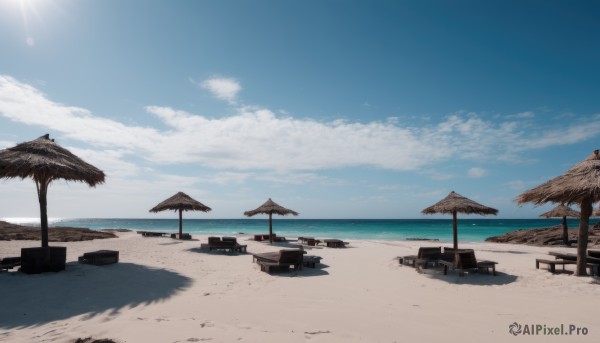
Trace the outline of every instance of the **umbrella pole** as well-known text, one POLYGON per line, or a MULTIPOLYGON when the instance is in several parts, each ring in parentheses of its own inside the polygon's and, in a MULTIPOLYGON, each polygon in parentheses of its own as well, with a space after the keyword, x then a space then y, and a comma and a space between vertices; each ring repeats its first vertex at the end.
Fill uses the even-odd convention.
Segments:
POLYGON ((586 197, 581 201, 580 208, 580 224, 578 233, 577 258, 577 262, 575 274, 577 276, 586 276, 586 258, 588 241, 589 227, 589 217, 592 211, 592 204, 591 199, 586 197))
POLYGON ((41 180, 35 179, 37 189, 40 208, 40 213, 41 235, 41 247, 48 247, 49 238, 48 235, 48 230, 47 207, 47 190, 49 181, 44 178, 39 179, 41 180))
POLYGON ((273 241, 272 228, 272 213, 269 213, 269 239, 271 245, 273 241))
POLYGON ((568 246, 571 244, 569 244, 568 231, 567 220, 566 216, 563 216, 563 220, 562 224, 563 228, 563 243, 568 246))
POLYGON ((182 209, 179 209, 179 237, 177 238, 182 239, 182 209))
POLYGON ((454 249, 458 249, 457 229, 457 211, 453 211, 453 247, 454 249))

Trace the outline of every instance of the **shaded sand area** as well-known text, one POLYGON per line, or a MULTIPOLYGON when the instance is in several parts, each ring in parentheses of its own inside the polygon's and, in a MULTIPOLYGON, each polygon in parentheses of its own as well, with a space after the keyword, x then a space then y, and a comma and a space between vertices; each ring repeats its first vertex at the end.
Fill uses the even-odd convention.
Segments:
MULTIPOLYGON (((412 268, 399 265, 395 256, 415 254, 419 246, 439 246, 444 244, 433 242, 401 241, 351 241, 348 248, 337 249, 322 247, 313 248, 307 253, 323 257, 323 264, 296 272, 269 275, 260 271, 250 254, 230 254, 199 249, 208 237, 197 235, 193 241, 179 241, 168 238, 144 238, 132 232, 118 233, 119 238, 52 244, 67 247, 67 266, 64 272, 27 275, 12 271, 0 273, 0 342, 72 342, 79 337, 109 338, 119 342, 411 342, 419 341, 506 342, 512 341, 543 342, 598 342, 600 338, 600 322, 595 314, 600 292, 600 280, 596 277, 576 277, 564 274, 554 275, 535 268, 535 258, 546 257, 549 250, 573 252, 570 248, 555 248, 492 243, 460 244, 464 248, 475 248, 478 258, 498 261, 498 276, 471 273, 463 278, 452 272, 445 276, 439 271, 432 269, 421 275, 412 268), (532 335, 516 338, 508 331, 512 323, 523 325, 545 325, 549 327, 574 325, 587 330, 587 335, 571 336, 532 335), (84 265, 75 262, 82 253, 101 249, 120 250, 120 263, 103 266, 84 265)), ((21 247, 38 246, 39 241, 0 241, 0 257, 19 255, 21 247)), ((253 253, 274 251, 279 248, 239 236, 238 240, 253 253)), ((293 243, 276 243, 287 248, 293 243)))

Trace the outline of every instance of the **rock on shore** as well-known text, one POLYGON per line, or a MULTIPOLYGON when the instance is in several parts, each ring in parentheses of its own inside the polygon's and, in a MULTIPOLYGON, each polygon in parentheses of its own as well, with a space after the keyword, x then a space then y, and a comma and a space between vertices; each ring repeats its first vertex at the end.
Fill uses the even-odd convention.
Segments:
MULTIPOLYGON (((97 239, 112 238, 118 237, 113 233, 96 231, 85 228, 61 227, 49 227, 49 242, 64 242, 81 241, 97 239)), ((39 227, 30 227, 13 224, 2 221, 0 221, 0 240, 41 240, 41 233, 39 227)))
MULTIPOLYGON (((486 239, 487 242, 504 243, 523 244, 541 246, 563 245, 562 237, 563 229, 561 224, 556 226, 547 228, 527 229, 512 231, 500 236, 490 237, 486 239)), ((600 245, 600 223, 598 223, 589 229, 589 245, 600 245)), ((575 244, 577 240, 577 234, 578 228, 569 228, 569 241, 575 244)))

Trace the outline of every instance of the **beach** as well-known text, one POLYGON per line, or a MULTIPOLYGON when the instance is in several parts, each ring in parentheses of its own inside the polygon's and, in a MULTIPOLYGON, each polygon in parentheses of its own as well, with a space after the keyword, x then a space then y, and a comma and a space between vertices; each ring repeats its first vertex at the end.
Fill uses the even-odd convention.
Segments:
MULTIPOLYGON (((218 252, 200 248, 201 243, 207 243, 207 236, 194 235, 194 240, 182 241, 166 238, 144 238, 134 232, 119 232, 117 238, 77 242, 54 243, 50 245, 67 247, 67 267, 62 272, 28 275, 14 271, 0 273, 0 342, 69 342, 81 337, 108 338, 118 342, 392 342, 434 341, 505 342, 517 339, 508 331, 513 322, 521 326, 521 340, 536 342, 596 342, 600 336, 600 328, 594 315, 595 301, 600 295, 599 279, 595 277, 578 277, 535 269, 535 258, 547 258, 548 250, 571 251, 567 248, 488 243, 464 243, 459 247, 476 249, 477 258, 497 261, 498 276, 472 272, 462 278, 454 270, 445 275, 436 268, 421 274, 411 267, 399 265, 396 256, 415 254, 419 246, 441 246, 440 242, 351 240, 347 248, 305 247, 310 255, 323 257, 320 265, 302 270, 268 274, 260 271, 251 254, 272 251, 295 246, 296 242, 270 244, 248 240, 249 236, 238 235, 238 242, 248 245, 248 254, 218 252), (102 266, 79 264, 76 258, 84 253, 102 249, 119 250, 120 263, 102 266), (551 328, 566 333, 573 326, 579 328, 579 335, 547 335, 551 328), (541 332, 522 335, 532 325, 538 325, 541 332)), ((1 256, 19 256, 21 247, 39 247, 39 241, 0 241, 1 256)))

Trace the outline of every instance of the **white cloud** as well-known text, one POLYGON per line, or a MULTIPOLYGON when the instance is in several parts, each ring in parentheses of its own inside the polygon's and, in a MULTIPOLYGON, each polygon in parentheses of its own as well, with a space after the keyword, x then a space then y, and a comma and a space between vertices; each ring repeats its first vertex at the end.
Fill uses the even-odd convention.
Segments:
MULTIPOLYGON (((461 159, 478 161, 497 160, 512 161, 519 160, 521 151, 578 142, 600 135, 600 118, 540 132, 532 126, 525 130, 519 121, 491 122, 476 114, 452 114, 440 123, 418 127, 401 125, 394 120, 360 123, 341 120, 321 121, 277 115, 269 109, 249 106, 234 106, 235 115, 213 119, 166 107, 150 106, 145 109, 164 123, 168 129, 127 125, 117 121, 96 116, 87 109, 64 105, 53 101, 31 85, 22 83, 9 76, 0 76, 0 115, 19 123, 36 126, 59 133, 59 140, 66 138, 86 143, 92 147, 78 153, 86 154, 99 165, 121 175, 133 175, 140 172, 128 159, 132 155, 147 163, 166 164, 195 164, 232 172, 246 171, 297 172, 287 182, 321 181, 310 172, 318 170, 362 166, 402 171, 420 171, 437 179, 446 179, 454 176, 432 171, 433 167, 445 161, 461 159)), ((244 174, 222 174, 221 180, 244 182, 244 174)), ((233 100, 238 88, 234 87, 221 93, 233 100)))
POLYGON ((535 113, 530 111, 526 111, 528 112, 523 112, 515 114, 505 116, 505 118, 511 118, 526 119, 530 119, 535 117, 535 113))
POLYGON ((234 103, 237 95, 242 88, 238 81, 232 78, 213 78, 204 81, 201 83, 201 87, 210 91, 213 95, 219 99, 227 101, 230 103, 234 103))
POLYGON ((477 167, 473 167, 468 170, 468 173, 467 173, 470 178, 481 178, 487 175, 488 171, 482 168, 477 167))
POLYGON ((139 175, 140 171, 140 167, 133 163, 125 161, 124 158, 128 153, 127 151, 119 150, 111 150, 109 149, 103 150, 83 149, 75 147, 65 147, 73 153, 87 162, 95 166, 101 166, 101 170, 110 178, 120 177, 121 178, 139 175))
POLYGON ((227 172, 220 172, 208 179, 209 182, 223 185, 226 184, 242 184, 246 182, 252 175, 251 173, 227 172))
POLYGON ((600 121, 598 118, 594 118, 595 121, 590 121, 586 123, 576 124, 569 127, 562 127, 558 129, 548 130, 532 137, 528 139, 524 139, 522 144, 518 150, 520 151, 525 150, 546 148, 546 147, 571 144, 587 140, 599 135, 600 131, 600 121))

